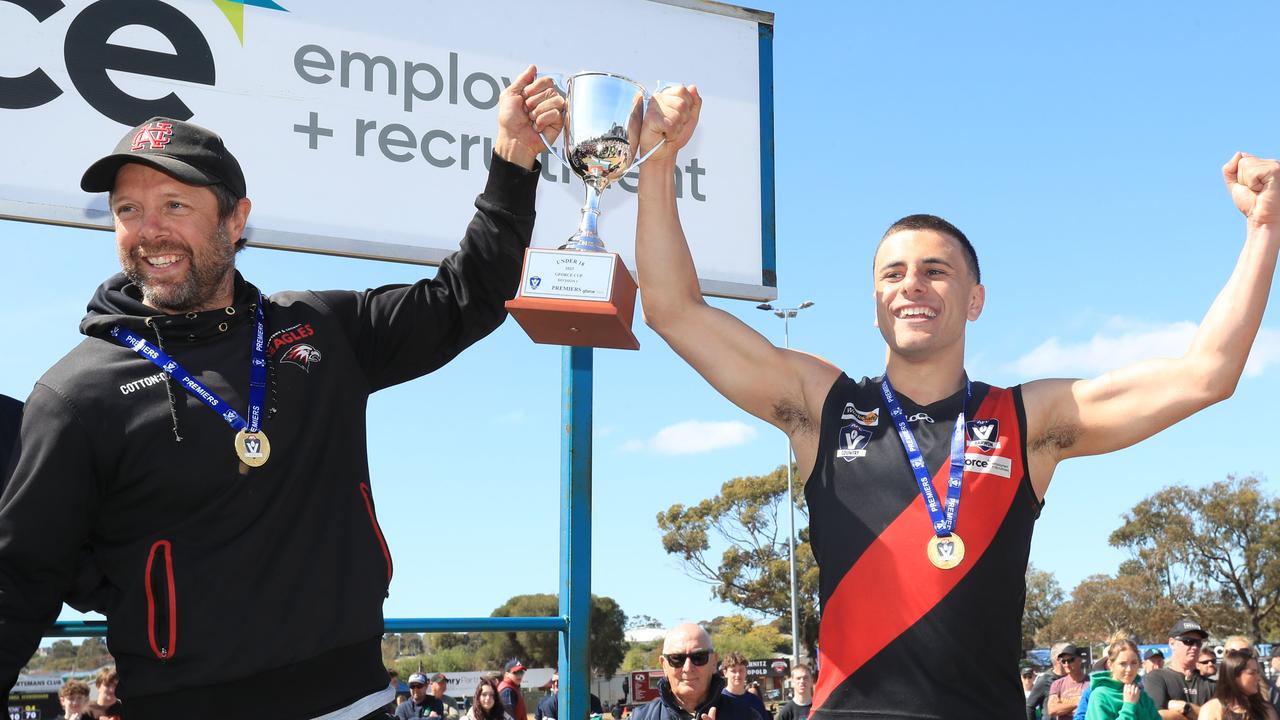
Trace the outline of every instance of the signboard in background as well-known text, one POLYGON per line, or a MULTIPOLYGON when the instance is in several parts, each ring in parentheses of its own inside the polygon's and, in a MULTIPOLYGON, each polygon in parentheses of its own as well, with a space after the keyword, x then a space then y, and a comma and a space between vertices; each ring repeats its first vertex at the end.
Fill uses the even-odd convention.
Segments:
POLYGON ((790 678, 790 660, 785 658, 768 658, 748 661, 747 670, 747 678, 754 678, 767 677, 790 678))
POLYGON ((660 696, 659 683, 664 677, 662 670, 645 670, 630 672, 630 696, 629 703, 636 705, 648 702, 660 696))
MULTIPOLYGON (((663 82, 696 83, 705 99, 698 133, 680 157, 676 183, 681 213, 706 293, 760 300, 774 299, 771 43, 773 15, 700 0, 563 0, 534 7, 520 0, 422 1, 365 0, 358 8, 341 0, 130 0, 69 0, 64 3, 0 2, 0 217, 100 228, 110 226, 105 197, 83 194, 77 184, 85 167, 111 150, 127 128, 158 114, 192 121, 221 133, 244 167, 254 208, 248 235, 253 245, 433 264, 455 249, 484 182, 496 126, 496 107, 501 90, 530 62, 551 73, 603 70, 631 77, 652 92, 663 82)), ((556 248, 576 229, 584 188, 558 161, 544 155, 534 245, 556 248)), ((603 195, 601 236, 634 269, 635 175, 603 195)))
POLYGON ((62 675, 20 675, 13 689, 9 694, 6 707, 8 720, 47 720, 62 716, 62 708, 57 694, 63 683, 62 675))

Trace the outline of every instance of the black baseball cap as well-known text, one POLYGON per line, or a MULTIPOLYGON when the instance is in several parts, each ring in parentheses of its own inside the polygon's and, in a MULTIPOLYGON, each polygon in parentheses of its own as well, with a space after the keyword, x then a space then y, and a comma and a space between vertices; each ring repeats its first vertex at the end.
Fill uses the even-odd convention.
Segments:
POLYGON ((1078 657, 1082 655, 1079 649, 1074 645, 1068 643, 1060 649, 1056 657, 1060 658, 1063 656, 1078 657))
POLYGON ((87 192, 106 192, 112 190, 118 170, 128 162, 148 165, 188 184, 202 186, 223 184, 238 198, 246 197, 246 183, 239 163, 226 147, 221 137, 206 128, 194 124, 162 117, 155 117, 130 130, 118 143, 113 153, 93 163, 82 176, 81 188, 87 192))
POLYGON ((1144 656, 1144 660, 1147 660, 1158 657, 1159 658, 1164 659, 1164 655, 1163 652, 1157 649, 1151 649, 1146 652, 1144 656))
POLYGON ((1169 637, 1175 637, 1191 633, 1200 635, 1202 639, 1207 639, 1208 634, 1198 623, 1193 620, 1188 618, 1184 618, 1176 623, 1170 631, 1169 637))

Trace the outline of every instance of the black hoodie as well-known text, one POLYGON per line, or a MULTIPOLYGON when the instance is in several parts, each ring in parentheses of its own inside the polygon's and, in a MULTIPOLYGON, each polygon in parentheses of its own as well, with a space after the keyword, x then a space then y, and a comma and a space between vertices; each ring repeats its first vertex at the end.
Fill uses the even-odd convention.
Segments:
POLYGON ((120 671, 119 692, 130 720, 182 716, 309 718, 334 710, 388 686, 381 658, 382 605, 392 573, 390 557, 375 517, 366 454, 366 404, 369 393, 429 373, 496 328, 505 319, 504 301, 513 296, 532 229, 537 171, 526 172, 495 157, 487 185, 459 250, 444 261, 434 279, 366 291, 284 292, 270 296, 265 308, 269 379, 263 428, 273 448, 267 464, 244 472, 232 446, 235 433, 221 416, 107 333, 117 323, 161 346, 191 374, 241 414, 246 406, 256 288, 236 275, 234 303, 230 308, 178 316, 155 315, 121 274, 109 279, 94 295, 80 329, 88 337, 38 381, 28 401, 13 476, 0 501, 0 687, 8 691, 65 599, 108 617, 108 644, 120 671))

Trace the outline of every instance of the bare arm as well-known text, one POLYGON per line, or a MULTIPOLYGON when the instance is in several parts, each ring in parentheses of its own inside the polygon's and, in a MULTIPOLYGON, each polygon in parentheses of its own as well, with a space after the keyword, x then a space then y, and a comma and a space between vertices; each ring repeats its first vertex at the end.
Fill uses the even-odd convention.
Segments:
POLYGON ((1049 696, 1046 706, 1046 712, 1048 716, 1068 715, 1072 713, 1078 705, 1079 701, 1079 697, 1064 698, 1056 693, 1049 696))
POLYGON ((1032 480, 1042 498, 1058 461, 1070 457, 1106 453, 1135 444, 1204 408, 1233 395, 1257 333, 1271 288, 1280 242, 1280 163, 1237 154, 1222 170, 1235 204, 1247 217, 1247 236, 1235 269, 1203 319, 1187 353, 1178 358, 1150 360, 1087 380, 1054 379, 1031 382, 1024 387, 1032 480))
POLYGON ((677 151, 691 138, 701 103, 696 88, 683 88, 657 95, 646 117, 642 151, 664 134, 668 141, 640 169, 636 247, 637 270, 645 321, 721 394, 749 413, 779 427, 793 437, 802 466, 807 462, 799 444, 802 437, 816 434, 816 426, 825 394, 840 372, 834 366, 811 355, 778 348, 734 316, 706 304, 702 298, 692 257, 677 214, 674 173, 677 151))

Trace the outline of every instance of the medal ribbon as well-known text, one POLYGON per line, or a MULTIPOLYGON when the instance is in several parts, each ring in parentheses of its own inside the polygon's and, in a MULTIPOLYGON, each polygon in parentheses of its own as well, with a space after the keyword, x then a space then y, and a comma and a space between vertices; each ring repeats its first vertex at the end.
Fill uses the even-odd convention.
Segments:
POLYGON ((190 393, 220 415, 236 431, 245 430, 249 433, 259 432, 266 392, 267 369, 266 364, 264 311, 265 297, 260 296, 255 315, 255 332, 251 355, 248 415, 247 421, 212 391, 193 377, 164 351, 154 346, 145 339, 118 325, 110 328, 110 335, 118 342, 159 367, 173 378, 190 393))
POLYGON ((882 394, 896 428, 929 513, 933 528, 938 537, 950 536, 955 526, 963 481, 965 412, 971 396, 971 383, 966 379, 965 401, 956 419, 951 441, 949 477, 945 508, 939 504, 928 469, 905 414, 897 398, 886 372, 881 385, 882 394))

